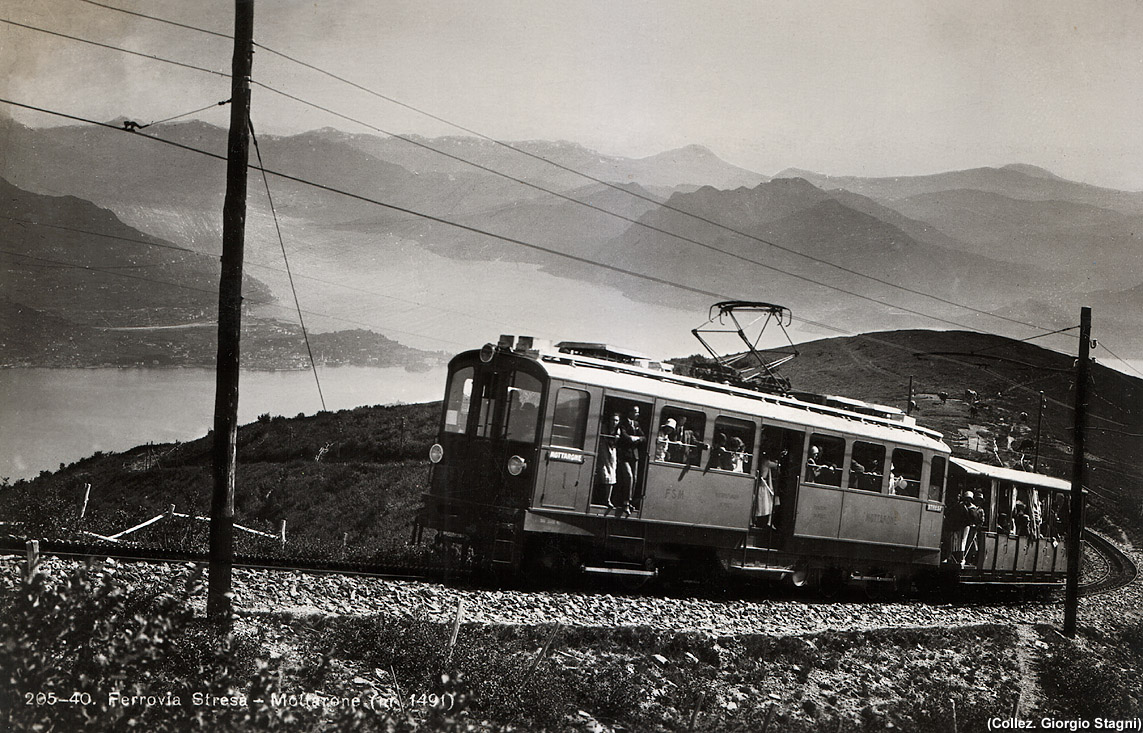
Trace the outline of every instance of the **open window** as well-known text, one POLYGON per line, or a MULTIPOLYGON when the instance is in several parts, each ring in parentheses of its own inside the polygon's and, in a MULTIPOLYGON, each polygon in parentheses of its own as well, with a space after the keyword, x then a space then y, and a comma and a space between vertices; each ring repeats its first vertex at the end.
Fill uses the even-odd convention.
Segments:
POLYGON ((844 464, 845 440, 839 437, 814 433, 811 437, 809 451, 806 462, 805 481, 809 483, 827 486, 840 487, 842 482, 841 466, 844 464))
POLYGON ((883 445, 859 441, 855 441, 853 445, 848 486, 851 488, 874 492, 880 492, 883 487, 885 455, 886 450, 883 445))
POLYGON ((739 473, 751 473, 754 463, 753 453, 756 428, 752 421, 737 418, 720 416, 715 421, 713 433, 712 464, 717 460, 717 464, 710 467, 739 473))
POLYGON ((654 461, 696 466, 701 463, 704 443, 706 417, 702 412, 675 407, 665 406, 661 412, 654 445, 654 461))
POLYGON ((889 494, 919 498, 921 491, 921 478, 924 459, 921 452, 897 448, 893 452, 892 462, 890 470, 889 494))

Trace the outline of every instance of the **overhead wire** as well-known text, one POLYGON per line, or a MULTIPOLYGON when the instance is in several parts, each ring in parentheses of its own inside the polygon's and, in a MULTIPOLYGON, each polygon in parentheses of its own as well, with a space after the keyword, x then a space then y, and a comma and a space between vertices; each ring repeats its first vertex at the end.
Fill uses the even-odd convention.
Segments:
MULTIPOLYGON (((771 265, 761 261, 654 225, 579 199, 447 152, 398 133, 392 132, 281 90, 257 80, 251 80, 251 84, 284 97, 440 155, 570 202, 622 220, 629 223, 780 274, 908 313, 971 331, 984 332, 968 325, 860 293, 771 265)), ((952 301, 941 297, 856 271, 826 260, 812 256, 672 206, 667 203, 581 173, 589 179, 675 212, 687 215, 735 234, 807 259, 839 269, 846 273, 864 277, 881 284, 980 314, 1035 328, 1039 326, 952 301)))
MULTIPOLYGON (((620 267, 513 238, 415 210, 383 202, 369 197, 266 168, 266 173, 304 185, 414 216, 524 247, 647 281, 722 300, 734 298, 729 295, 700 288, 620 267)), ((1 102, 111 129, 119 130, 113 125, 1 98, 1 102)), ((135 136, 219 159, 225 159, 223 156, 149 134, 134 132, 135 136)), ((819 321, 800 319, 806 322, 841 334, 852 335, 849 331, 819 321)), ((868 335, 862 335, 867 339, 885 346, 913 353, 905 347, 868 335)), ((1069 406, 1056 400, 1048 400, 1065 409, 1073 409, 1069 406)), ((960 364, 965 363, 955 359, 937 356, 953 363, 960 364)), ((998 375, 1000 379, 1015 384, 1014 380, 998 375)))
MULTIPOLYGON (((263 44, 255 42, 255 46, 277 56, 379 98, 515 152, 607 187, 746 238, 880 284, 976 313, 1032 328, 1044 327, 980 309, 849 268, 830 261, 810 255, 680 208, 570 167, 502 141, 371 89, 334 73, 263 44)), ((774 267, 758 261, 655 227, 608 210, 558 193, 395 133, 386 131, 264 84, 252 79, 251 83, 308 105, 431 151, 602 212, 654 230, 793 277, 910 313, 973 331, 980 330, 956 322, 876 299, 774 267)), ((112 6, 92 0, 81 0, 89 4, 223 38, 233 38, 229 35, 112 6)))
POLYGON ((300 325, 323 411, 327 409, 316 364, 313 353, 293 278, 286 249, 269 184, 255 130, 251 119, 247 117, 247 123, 258 161, 277 236, 280 246, 291 291, 295 304, 300 325))
POLYGON ((98 47, 173 65, 230 79, 230 74, 203 67, 158 56, 95 41, 88 39, 6 19, 0 17, 0 22, 7 24, 98 47))
MULTIPOLYGON (((112 271, 86 265, 41 257, 11 250, 0 249, 0 253, 7 254, 70 268, 94 272, 138 280, 160 285, 166 285, 216 296, 217 291, 169 281, 112 271)), ((302 311, 308 315, 359 326, 368 329, 378 328, 378 325, 306 309, 302 311)), ((382 327, 387 331, 398 333, 457 346, 469 346, 453 340, 386 326, 382 327)), ((287 310, 293 310, 289 307, 275 302, 244 298, 243 306, 257 306, 287 310)))
MULTIPOLYGON (((311 281, 333 287, 378 297, 412 306, 408 313, 417 308, 431 308, 436 312, 458 316, 499 326, 505 325, 502 321, 482 317, 470 311, 462 311, 441 306, 438 304, 406 299, 388 293, 300 273, 293 273, 295 278, 311 281)), ((218 265, 218 254, 172 244, 162 241, 151 241, 146 239, 127 237, 84 229, 40 222, 32 220, 0 215, 0 219, 34 226, 61 230, 75 233, 182 252, 207 258, 218 265)), ((285 268, 247 259, 243 262, 247 266, 284 274, 285 268)))
POLYGON ((1108 347, 1101 338, 1098 342, 1098 346, 1105 350, 1126 367, 1141 377, 1143 377, 1143 373, 1119 356, 1108 347))

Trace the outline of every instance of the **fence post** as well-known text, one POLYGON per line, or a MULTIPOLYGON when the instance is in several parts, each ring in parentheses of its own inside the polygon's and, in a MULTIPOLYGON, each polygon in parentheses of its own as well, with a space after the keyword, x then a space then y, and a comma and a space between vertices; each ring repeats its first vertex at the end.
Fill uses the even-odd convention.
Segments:
POLYGON ((88 505, 91 488, 91 484, 88 481, 85 485, 85 492, 79 516, 79 520, 83 520, 85 518, 86 510, 88 505))
POLYGON ((40 562, 40 549, 38 540, 28 540, 26 544, 27 560, 27 565, 25 573, 25 578, 29 583, 37 573, 40 562))
POLYGON ((280 520, 279 525, 279 540, 282 547, 284 548, 286 543, 286 520, 280 520))
POLYGON ((167 515, 167 519, 173 518, 176 512, 176 504, 170 504, 168 508, 167 515))
POLYGON ((448 654, 446 660, 446 665, 450 663, 453 654, 464 612, 464 599, 462 596, 458 601, 457 609, 449 644, 448 654))

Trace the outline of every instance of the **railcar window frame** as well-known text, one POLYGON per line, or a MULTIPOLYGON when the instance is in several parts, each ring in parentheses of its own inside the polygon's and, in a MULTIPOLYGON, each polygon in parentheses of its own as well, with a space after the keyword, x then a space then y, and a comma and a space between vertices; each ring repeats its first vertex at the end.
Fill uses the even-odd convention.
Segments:
POLYGON ((449 375, 445 398, 442 432, 448 434, 466 435, 468 431, 468 425, 472 404, 472 397, 476 381, 476 368, 472 365, 466 365, 459 368, 449 375), (456 413, 456 420, 450 420, 450 413, 456 413))
POLYGON ((649 446, 648 457, 652 463, 668 465, 699 467, 702 462, 702 456, 705 444, 706 414, 700 410, 667 403, 660 409, 653 441, 649 446), (680 424, 680 418, 686 418, 686 427, 693 435, 693 443, 675 440, 675 435, 664 441, 663 428, 669 418, 676 421, 676 431, 680 424), (697 422, 698 430, 693 428, 697 422), (661 448, 664 454, 660 458, 661 448), (681 455, 685 460, 678 460, 681 455))
POLYGON ((936 454, 931 457, 928 485, 926 496, 928 501, 943 501, 945 494, 945 488, 948 470, 948 458, 942 454, 936 454), (937 465, 940 465, 940 472, 937 471, 937 465), (934 488, 937 494, 934 497, 934 488), (935 478, 939 474, 939 478, 935 478))
POLYGON ((843 488, 844 469, 844 459, 846 448, 846 439, 841 436, 818 432, 811 432, 809 436, 808 447, 805 454, 802 469, 803 482, 810 485, 839 489, 843 488), (820 467, 817 478, 824 474, 836 474, 836 483, 815 480, 810 476, 814 466, 820 467), (812 466, 809 462, 813 446, 820 447, 822 461, 812 466))
POLYGON ((890 468, 890 481, 888 491, 890 495, 908 498, 920 499, 924 467, 924 454, 919 450, 897 446, 893 450, 890 468), (897 469, 898 480, 904 480, 905 486, 899 489, 895 486, 896 482, 893 477, 893 468, 897 469), (911 469, 915 468, 915 477, 911 469))
POLYGON ((737 475, 751 475, 754 467, 755 448, 758 432, 758 425, 752 420, 732 415, 718 414, 715 419, 712 431, 712 437, 721 433, 726 435, 725 455, 731 462, 730 467, 721 467, 713 465, 714 451, 712 446, 712 464, 707 469, 737 475), (729 451, 729 446, 734 437, 742 440, 744 448, 741 468, 736 470, 733 466, 733 452, 729 451))
POLYGON ((887 449, 884 444, 865 440, 855 439, 852 443, 851 457, 845 484, 850 490, 858 490, 871 493, 883 493, 885 482, 885 458, 887 449), (854 462, 864 468, 859 477, 854 475, 854 462), (879 471, 870 471, 875 460, 879 471), (862 454, 857 454, 860 445, 862 454), (867 454, 867 449, 873 449, 867 454))
POLYGON ((585 389, 568 386, 562 386, 557 390, 553 415, 550 441, 551 445, 578 450, 585 450, 587 430, 591 404, 591 393, 585 389), (568 415, 569 403, 572 420, 561 421, 561 414, 568 415), (573 396, 574 402, 568 402, 564 400, 565 395, 573 396))

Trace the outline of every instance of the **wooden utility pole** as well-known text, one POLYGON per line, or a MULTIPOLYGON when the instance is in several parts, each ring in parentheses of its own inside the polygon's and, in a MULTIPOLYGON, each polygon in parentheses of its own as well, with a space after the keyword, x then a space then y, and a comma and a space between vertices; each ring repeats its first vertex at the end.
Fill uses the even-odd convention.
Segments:
POLYGON ((1076 630, 1078 607, 1078 587, 1082 542, 1081 534, 1083 526, 1083 496, 1082 489, 1086 474, 1085 441, 1088 402, 1089 358, 1091 327, 1091 307, 1082 307, 1081 312, 1079 355, 1076 371, 1074 419, 1073 475, 1072 480, 1067 555, 1068 559, 1065 606, 1064 635, 1074 637, 1076 630))
POLYGON ((232 68, 231 114, 228 144, 227 181, 223 213, 223 249, 221 263, 216 394, 213 437, 213 487, 211 509, 207 612, 211 619, 228 625, 231 614, 231 601, 237 422, 244 238, 246 211, 248 152, 249 146, 250 77, 252 69, 254 0, 235 0, 235 26, 232 68))
POLYGON ((1039 391, 1039 401, 1034 458, 1033 471, 1038 473, 1038 465, 1040 453, 1040 447, 1042 435, 1042 417, 1046 399, 1043 391, 1039 391))

